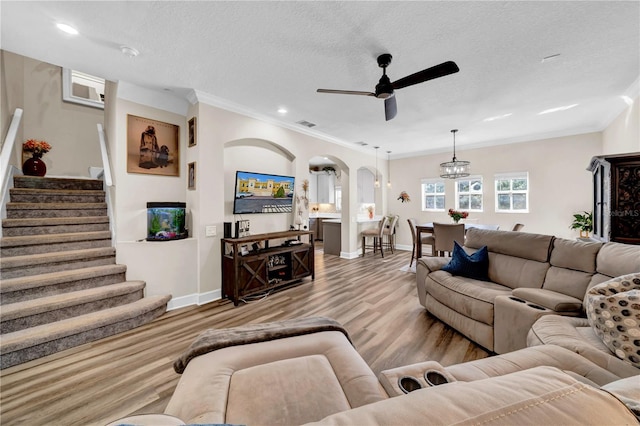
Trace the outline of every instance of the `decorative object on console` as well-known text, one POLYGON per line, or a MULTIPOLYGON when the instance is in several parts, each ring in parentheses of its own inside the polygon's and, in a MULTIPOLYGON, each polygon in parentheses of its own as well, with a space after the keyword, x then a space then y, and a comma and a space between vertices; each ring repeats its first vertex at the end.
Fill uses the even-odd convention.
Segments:
POLYGON ((410 198, 409 194, 405 191, 402 191, 397 199, 398 200, 399 200, 403 203, 412 201, 410 199, 410 198))
POLYGON ((589 234, 593 229, 593 216, 591 212, 584 211, 583 214, 577 213, 573 215, 574 219, 569 229, 580 229, 580 238, 589 238, 589 234))
POLYGON ((587 293, 586 302, 587 317, 591 326, 595 333, 612 352, 619 358, 630 363, 636 367, 640 368, 640 327, 637 320, 640 316, 640 272, 618 277, 592 287, 587 293))
POLYGON ((465 211, 458 211, 453 209, 449 209, 448 214, 453 220, 456 223, 458 223, 460 219, 466 219, 469 215, 469 213, 465 211))
POLYGON ((451 274, 484 281, 489 281, 488 274, 489 259, 488 256, 488 250, 485 245, 469 256, 456 240, 454 242, 454 247, 452 257, 449 263, 442 268, 442 270, 451 273, 451 274))
POLYGON ((450 131, 453 133, 453 157, 451 162, 445 162, 440 164, 440 177, 445 178, 456 179, 462 177, 466 177, 470 175, 470 162, 468 161, 457 160, 455 149, 455 133, 458 132, 458 129, 454 129, 450 131))
POLYGON ((23 163, 22 170, 25 175, 32 176, 39 176, 41 177, 45 176, 47 170, 45 162, 41 159, 43 155, 52 149, 51 145, 44 141, 33 139, 28 139, 23 145, 23 152, 30 152, 32 156, 23 163))

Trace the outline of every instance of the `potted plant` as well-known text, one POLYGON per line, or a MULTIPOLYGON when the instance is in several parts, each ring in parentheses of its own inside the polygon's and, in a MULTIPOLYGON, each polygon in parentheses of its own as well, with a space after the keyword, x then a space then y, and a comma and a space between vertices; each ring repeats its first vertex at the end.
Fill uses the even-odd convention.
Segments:
POLYGON ((585 211, 582 213, 577 213, 573 215, 574 219, 570 227, 572 229, 580 229, 580 238, 589 238, 589 234, 593 229, 593 217, 592 212, 585 211))

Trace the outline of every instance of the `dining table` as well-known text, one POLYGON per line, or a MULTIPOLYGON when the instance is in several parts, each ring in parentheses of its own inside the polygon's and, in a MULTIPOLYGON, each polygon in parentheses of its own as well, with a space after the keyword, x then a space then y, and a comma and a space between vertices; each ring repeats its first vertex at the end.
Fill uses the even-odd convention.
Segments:
MULTIPOLYGON (((433 222, 424 223, 416 225, 416 258, 421 258, 422 254, 421 233, 433 233, 434 227, 433 222)), ((470 223, 464 223, 465 228, 465 232, 470 229, 474 228, 490 230, 499 230, 499 225, 486 224, 470 223)))

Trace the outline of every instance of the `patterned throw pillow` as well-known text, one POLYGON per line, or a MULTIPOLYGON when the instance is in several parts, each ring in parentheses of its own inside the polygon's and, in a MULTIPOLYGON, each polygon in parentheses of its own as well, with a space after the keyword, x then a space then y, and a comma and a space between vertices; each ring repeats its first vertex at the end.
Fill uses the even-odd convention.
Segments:
POLYGON ((587 317, 592 328, 596 334, 603 342, 617 357, 630 363, 636 367, 640 368, 640 272, 618 277, 592 287, 587 293, 586 303, 587 317))
POLYGON ((454 247, 451 261, 441 269, 454 275, 463 276, 469 278, 486 281, 489 281, 488 274, 489 259, 488 256, 488 250, 485 245, 471 255, 468 255, 458 243, 454 241, 454 247))

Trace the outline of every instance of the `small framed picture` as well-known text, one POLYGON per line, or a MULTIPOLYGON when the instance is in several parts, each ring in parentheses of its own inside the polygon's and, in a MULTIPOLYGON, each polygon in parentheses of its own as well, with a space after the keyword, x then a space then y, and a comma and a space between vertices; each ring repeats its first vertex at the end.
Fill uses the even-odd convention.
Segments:
POLYGON ((188 122, 188 147, 192 147, 196 145, 197 144, 196 133, 197 132, 196 125, 196 117, 192 117, 188 122))
POLYGON ((192 163, 188 163, 188 189, 191 190, 195 190, 196 186, 196 162, 190 162, 192 163))

